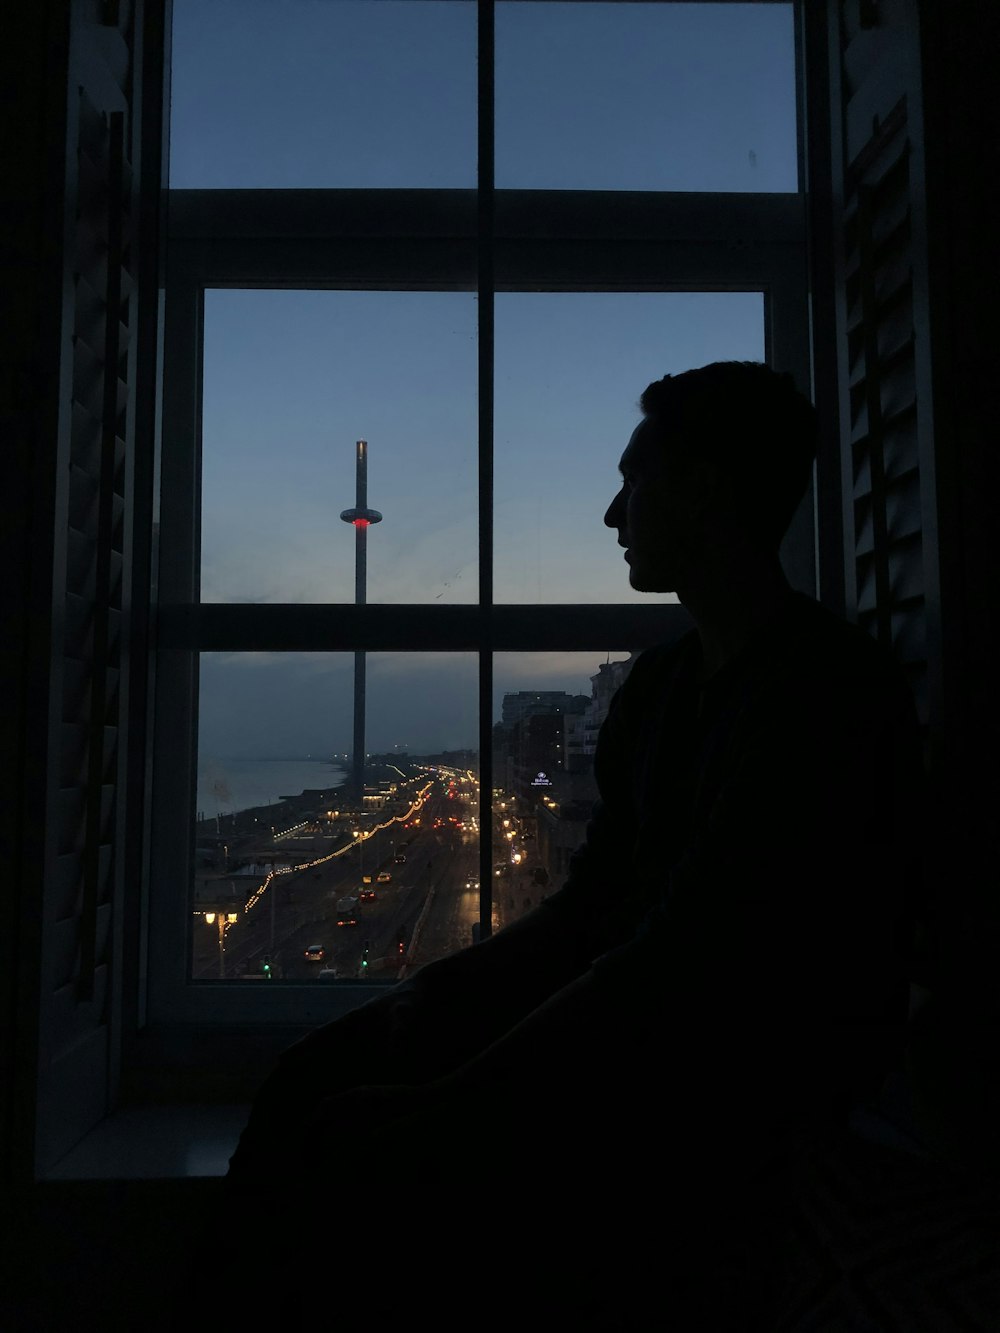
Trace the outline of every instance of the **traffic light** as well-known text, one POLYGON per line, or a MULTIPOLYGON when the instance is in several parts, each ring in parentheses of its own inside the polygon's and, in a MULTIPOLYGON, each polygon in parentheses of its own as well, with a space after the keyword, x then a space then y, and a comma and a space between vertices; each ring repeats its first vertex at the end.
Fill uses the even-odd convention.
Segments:
POLYGON ((368 942, 366 942, 363 948, 361 960, 361 967, 363 972, 368 968, 369 962, 369 956, 370 950, 368 942))
POLYGON ((264 956, 262 963, 262 973, 266 979, 271 979, 272 975, 271 964, 269 956, 264 956))

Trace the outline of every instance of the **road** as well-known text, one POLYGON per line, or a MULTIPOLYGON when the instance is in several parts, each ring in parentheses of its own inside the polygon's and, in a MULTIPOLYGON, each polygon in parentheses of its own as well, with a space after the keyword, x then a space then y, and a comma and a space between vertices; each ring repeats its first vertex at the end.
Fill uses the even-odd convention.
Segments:
MULTIPOLYGON (((449 797, 447 781, 433 780, 410 828, 394 822, 346 852, 306 869, 273 877, 255 903, 226 932, 224 961, 227 979, 260 978, 262 959, 269 957, 276 980, 316 980, 322 968, 334 968, 337 980, 390 980, 470 943, 479 912, 479 876, 479 831, 472 826, 479 794, 473 784, 457 785, 449 797), (375 900, 358 902, 356 926, 337 926, 335 906, 343 897, 358 895, 364 874, 372 874, 375 900), (305 959, 305 949, 312 944, 322 944, 326 954, 320 963, 305 959), (379 872, 390 874, 389 883, 373 882, 379 872), (402 849, 406 862, 397 865, 394 854, 402 849), (401 839, 411 840, 401 849, 401 839)), ((198 980, 219 979, 218 951, 204 931, 194 960, 193 977, 198 980)), ((302 841, 302 862, 323 856, 312 835, 302 841)))

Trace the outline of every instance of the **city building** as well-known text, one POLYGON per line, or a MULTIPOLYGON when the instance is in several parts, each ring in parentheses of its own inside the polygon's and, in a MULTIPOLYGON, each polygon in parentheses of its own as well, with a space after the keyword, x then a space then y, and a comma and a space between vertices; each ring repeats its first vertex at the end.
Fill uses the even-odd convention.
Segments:
POLYGON ((513 724, 528 716, 536 714, 577 712, 582 704, 586 704, 586 695, 572 695, 564 691, 522 691, 504 693, 500 720, 505 724, 513 724))

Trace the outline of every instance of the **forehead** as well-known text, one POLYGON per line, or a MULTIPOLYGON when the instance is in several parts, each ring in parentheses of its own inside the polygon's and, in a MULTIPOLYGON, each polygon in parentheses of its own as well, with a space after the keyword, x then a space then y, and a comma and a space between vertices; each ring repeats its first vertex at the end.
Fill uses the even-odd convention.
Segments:
POLYGON ((665 459, 665 451, 663 443, 655 429, 648 420, 643 420, 634 429, 619 462, 619 469, 624 473, 636 473, 649 474, 662 470, 665 459))

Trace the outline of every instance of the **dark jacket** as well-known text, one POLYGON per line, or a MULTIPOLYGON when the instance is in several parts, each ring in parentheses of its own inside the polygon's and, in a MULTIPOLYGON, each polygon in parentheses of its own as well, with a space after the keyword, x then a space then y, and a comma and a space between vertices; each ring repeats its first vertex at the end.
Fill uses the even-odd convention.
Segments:
MULTIPOLYGON (((594 758, 599 798, 564 885, 533 912, 489 941, 425 969, 418 979, 428 995, 460 996, 470 1048, 498 1038, 573 981, 560 1025, 567 1040, 574 1008, 580 1013, 581 1042, 596 1050, 593 1023, 606 1017, 611 1046, 651 1051, 661 1039, 671 1064, 699 1082, 751 1083, 764 1102, 845 1105, 873 1093, 900 1059, 908 1009, 908 896, 920 872, 913 858, 923 790, 920 732, 911 694, 896 660, 869 637, 804 595, 793 594, 783 613, 706 683, 697 633, 642 653, 611 703, 594 758)), ((509 1047, 527 1052, 533 1043, 522 1034, 509 1047)))

